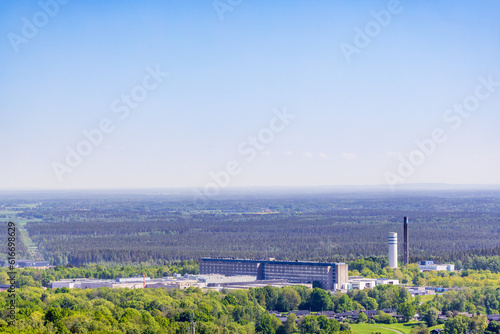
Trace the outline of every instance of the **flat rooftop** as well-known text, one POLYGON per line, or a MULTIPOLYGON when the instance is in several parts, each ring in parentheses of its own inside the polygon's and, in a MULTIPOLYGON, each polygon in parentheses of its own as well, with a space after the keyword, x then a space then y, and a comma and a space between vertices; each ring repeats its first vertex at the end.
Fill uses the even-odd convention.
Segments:
POLYGON ((327 262, 305 261, 285 261, 263 260, 252 260, 242 259, 212 258, 203 258, 199 261, 206 262, 237 262, 254 263, 275 264, 296 265, 300 265, 323 266, 333 266, 341 264, 346 264, 344 263, 331 263, 327 262))

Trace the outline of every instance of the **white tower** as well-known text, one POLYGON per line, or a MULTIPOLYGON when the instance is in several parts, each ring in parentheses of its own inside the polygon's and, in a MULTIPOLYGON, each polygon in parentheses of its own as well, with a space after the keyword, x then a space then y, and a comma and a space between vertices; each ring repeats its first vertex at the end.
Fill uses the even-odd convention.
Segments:
POLYGON ((389 244, 389 267, 393 268, 397 268, 398 261, 398 257, 397 246, 398 245, 397 238, 397 233, 393 232, 389 232, 388 242, 389 244))

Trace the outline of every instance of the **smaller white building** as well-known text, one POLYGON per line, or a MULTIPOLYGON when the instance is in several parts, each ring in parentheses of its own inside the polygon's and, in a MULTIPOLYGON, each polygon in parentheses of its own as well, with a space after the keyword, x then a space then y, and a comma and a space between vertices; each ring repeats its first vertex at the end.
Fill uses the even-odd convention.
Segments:
POLYGON ((413 297, 417 296, 430 295, 435 295, 435 291, 434 290, 430 290, 425 287, 406 287, 406 289, 410 294, 413 297))
POLYGON ((390 284, 391 285, 399 285, 399 280, 395 279, 389 279, 379 278, 376 283, 377 283, 376 285, 390 284))
POLYGON ((77 278, 75 279, 65 279, 58 281, 51 281, 51 288, 62 288, 64 287, 72 289, 73 288, 81 288, 81 283, 89 280, 85 278, 77 278))
POLYGON ((115 282, 114 280, 93 280, 91 281, 85 281, 80 283, 80 286, 75 286, 75 288, 88 289, 95 289, 104 287, 113 288, 113 286, 115 282))
POLYGON ((70 289, 74 288, 75 282, 72 280, 63 280, 59 281, 51 282, 51 288, 64 288, 62 287, 70 288, 70 289))
POLYGON ((369 278, 365 278, 361 276, 350 276, 349 279, 348 289, 352 289, 361 290, 368 288, 373 288, 378 285, 388 284, 395 285, 399 285, 399 280, 395 279, 385 279, 381 278, 375 279, 369 278))
POLYGON ((140 283, 145 281, 146 282, 150 281, 150 277, 136 276, 136 277, 118 278, 116 278, 116 282, 121 283, 140 283))
POLYGON ((349 280, 350 285, 351 283, 352 289, 358 290, 362 290, 368 288, 374 288, 376 285, 376 279, 362 278, 364 279, 359 279, 349 280))
POLYGON ((434 264, 433 261, 423 261, 419 263, 419 269, 422 271, 447 271, 452 272, 456 269, 454 264, 434 264))

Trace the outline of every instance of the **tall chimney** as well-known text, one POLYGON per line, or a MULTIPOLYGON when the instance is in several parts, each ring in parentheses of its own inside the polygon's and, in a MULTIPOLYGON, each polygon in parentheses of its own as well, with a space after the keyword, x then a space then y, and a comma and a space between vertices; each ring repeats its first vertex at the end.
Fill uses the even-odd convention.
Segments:
POLYGON ((389 246, 389 267, 393 268, 397 268, 398 261, 397 246, 398 242, 397 241, 397 233, 393 232, 389 232, 388 242, 389 246))
POLYGON ((406 215, 404 218, 404 264, 409 264, 409 243, 408 224, 408 218, 406 215))

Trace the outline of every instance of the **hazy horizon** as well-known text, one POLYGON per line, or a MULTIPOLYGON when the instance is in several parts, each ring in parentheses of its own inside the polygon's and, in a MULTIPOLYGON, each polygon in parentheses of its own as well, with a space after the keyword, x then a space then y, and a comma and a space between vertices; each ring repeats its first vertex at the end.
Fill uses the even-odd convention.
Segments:
MULTIPOLYGON (((399 191, 412 190, 438 191, 457 190, 471 191, 494 190, 500 190, 500 184, 456 184, 434 183, 407 183, 396 185, 390 188, 387 184, 371 185, 333 185, 311 186, 231 186, 221 189, 219 193, 232 192, 258 191, 271 192, 275 190, 281 191, 290 190, 298 192, 310 190, 327 191, 335 192, 337 190, 370 190, 386 192, 390 193, 399 191)), ((111 188, 68 188, 62 189, 40 188, 1 188, 0 193, 13 192, 80 192, 78 191, 86 192, 99 191, 107 192, 109 191, 128 192, 165 191, 178 191, 192 194, 194 191, 199 189, 199 187, 187 187, 163 187, 111 188)))

